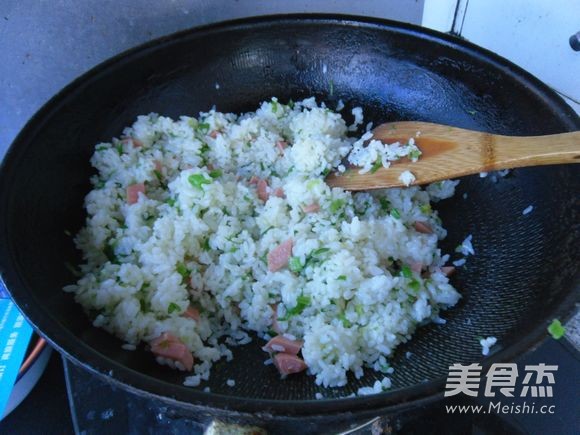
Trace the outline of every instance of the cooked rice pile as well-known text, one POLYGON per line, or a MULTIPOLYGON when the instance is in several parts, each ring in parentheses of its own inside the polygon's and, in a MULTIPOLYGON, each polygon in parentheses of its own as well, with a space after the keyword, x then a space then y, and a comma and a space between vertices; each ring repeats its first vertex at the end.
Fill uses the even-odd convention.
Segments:
MULTIPOLYGON (((75 240, 85 259, 77 284, 66 287, 92 316, 95 323, 135 347, 141 342, 150 343, 169 332, 193 354, 195 365, 185 384, 196 385, 209 377, 211 364, 222 357, 232 359, 228 346, 250 342, 247 331, 255 331, 260 338, 270 339, 277 330, 288 338, 303 340, 302 357, 319 386, 345 386, 348 370, 360 377, 365 366, 388 374, 387 358, 399 343, 409 340, 417 325, 438 319, 440 309, 454 305, 460 297, 441 268, 448 258, 440 253, 436 243, 447 234, 429 203, 453 195, 454 182, 437 183, 424 190, 418 187, 352 194, 338 188, 330 189, 323 181, 327 172, 338 167, 356 140, 347 136, 348 128, 341 116, 310 99, 286 106, 275 99, 262 103, 257 111, 239 116, 211 111, 196 119, 184 116, 177 121, 154 114, 139 117, 135 124, 123 132, 123 139, 97 145, 91 163, 99 173, 91 178, 94 188, 86 197, 87 222, 75 240), (282 245, 291 248, 289 258, 284 258, 284 249, 271 253, 282 245)), ((376 144, 368 156, 357 144, 356 161, 365 168, 379 157, 386 166, 393 155, 404 156, 400 146, 382 149, 376 144)), ((179 360, 159 356, 158 361, 183 369, 179 360)))

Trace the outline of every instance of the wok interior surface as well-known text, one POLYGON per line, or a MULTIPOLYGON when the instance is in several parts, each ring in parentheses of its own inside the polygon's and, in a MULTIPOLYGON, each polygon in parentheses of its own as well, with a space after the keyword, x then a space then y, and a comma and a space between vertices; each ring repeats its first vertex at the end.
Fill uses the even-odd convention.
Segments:
MULTIPOLYGON (((78 264, 81 259, 65 229, 75 234, 84 222, 83 199, 90 189, 89 177, 93 172, 88 162, 96 143, 115 137, 139 115, 153 112, 174 117, 211 109, 238 112, 256 109, 259 102, 275 95, 283 102, 313 95, 333 109, 341 98, 346 105, 345 114, 357 105, 364 108, 365 121, 421 120, 510 135, 540 135, 579 129, 578 117, 545 86, 512 65, 466 43, 406 25, 366 20, 285 17, 262 19, 212 26, 168 37, 116 58, 77 81, 46 106, 21 133, 4 161, 0 177, 0 255, 2 275, 15 300, 33 323, 59 348, 97 372, 104 373, 140 389, 180 400, 235 408, 260 409, 277 407, 271 400, 311 400, 319 390, 328 398, 345 396, 385 375, 367 370, 365 376, 343 388, 325 390, 316 386, 312 377, 301 374, 281 381, 274 367, 262 364, 266 357, 259 340, 235 350, 235 361, 215 363, 210 380, 197 390, 181 386, 184 374, 157 365, 152 355, 141 348, 134 352, 122 350, 120 341, 92 326, 82 309, 61 287, 76 280, 64 263, 78 264), (228 378, 236 379, 235 388, 225 385, 228 378), (200 393, 203 386, 210 386, 212 394, 200 393)), ((442 313, 448 324, 420 327, 412 341, 399 347, 391 360, 393 391, 369 400, 368 405, 406 400, 405 389, 446 375, 450 364, 476 362, 483 359, 477 337, 498 336, 498 349, 512 349, 535 328, 544 330, 549 321, 568 310, 578 293, 580 176, 573 165, 516 170, 494 183, 491 178, 464 177, 454 197, 437 205, 449 234, 441 246, 448 253, 470 233, 476 253, 451 281, 464 297, 456 307, 442 313), (533 204, 534 212, 524 216, 521 210, 533 204)), ((324 401, 298 403, 291 412, 320 412, 324 401)), ((423 395, 435 385, 426 383, 423 395)))

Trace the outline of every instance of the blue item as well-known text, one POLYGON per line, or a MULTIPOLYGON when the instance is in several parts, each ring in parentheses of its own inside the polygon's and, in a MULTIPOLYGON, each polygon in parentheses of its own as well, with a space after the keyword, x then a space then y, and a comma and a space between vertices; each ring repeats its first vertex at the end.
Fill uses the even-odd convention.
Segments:
POLYGON ((2 282, 0 280, 0 419, 2 417, 27 349, 32 333, 31 327, 9 297, 7 292, 2 282))

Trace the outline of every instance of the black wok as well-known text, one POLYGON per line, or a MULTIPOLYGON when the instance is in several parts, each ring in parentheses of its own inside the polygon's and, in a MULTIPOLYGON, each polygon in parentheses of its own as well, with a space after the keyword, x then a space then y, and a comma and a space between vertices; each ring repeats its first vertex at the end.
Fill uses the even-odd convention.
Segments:
POLYGON ((75 280, 64 264, 81 260, 65 230, 75 233, 84 224, 83 199, 89 190, 90 158, 94 145, 117 135, 139 115, 154 112, 174 117, 216 107, 221 111, 252 111, 260 101, 277 95, 281 102, 313 95, 333 107, 342 98, 348 109, 362 105, 367 121, 422 120, 503 134, 536 135, 578 130, 580 119, 552 90, 510 62, 460 39, 409 25, 372 19, 337 16, 279 16, 236 21, 199 28, 162 38, 120 55, 89 71, 58 94, 32 118, 9 149, 0 170, 0 264, 2 277, 19 307, 44 337, 75 362, 119 385, 207 415, 268 420, 290 417, 331 418, 341 413, 344 419, 395 411, 440 396, 449 364, 482 361, 481 349, 476 337, 495 335, 499 341, 498 351, 484 363, 512 360, 544 339, 549 321, 569 315, 579 294, 580 237, 579 204, 580 179, 577 167, 566 166, 519 169, 504 179, 469 177, 463 179, 454 198, 439 204, 439 210, 450 235, 443 245, 448 252, 467 235, 472 233, 476 254, 453 279, 463 298, 459 305, 443 314, 448 324, 422 327, 411 342, 399 348, 393 358, 393 390, 379 395, 335 400, 380 377, 371 371, 345 388, 322 392, 329 399, 313 401, 317 386, 304 374, 281 381, 273 369, 264 365, 258 342, 236 350, 234 363, 216 363, 209 383, 212 393, 182 386, 183 375, 157 365, 149 353, 123 351, 118 340, 91 325, 85 313, 61 287, 75 280), (523 217, 522 210, 531 204, 535 207, 531 214, 523 217), (225 379, 236 378, 235 388, 226 387, 225 379))

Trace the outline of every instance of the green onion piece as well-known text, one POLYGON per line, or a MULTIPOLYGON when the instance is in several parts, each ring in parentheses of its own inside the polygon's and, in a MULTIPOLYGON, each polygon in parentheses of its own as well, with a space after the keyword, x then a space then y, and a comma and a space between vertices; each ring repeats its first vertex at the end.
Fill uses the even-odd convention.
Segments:
POLYGON ((205 238, 203 243, 202 248, 205 251, 209 251, 211 248, 209 244, 209 238, 205 238))
POLYGON ((306 307, 307 308, 310 304, 311 300, 309 296, 300 295, 297 299, 297 303, 295 307, 291 309, 288 310, 285 317, 283 318, 278 319, 282 321, 288 320, 291 317, 302 313, 306 307))
POLYGON ((346 275, 341 275, 337 277, 336 280, 345 281, 347 279, 346 275))
POLYGON ((168 198, 165 202, 172 207, 175 206, 176 202, 176 199, 172 198, 168 198))
POLYGON ((331 170, 330 168, 327 168, 323 170, 321 174, 324 177, 328 176, 330 174, 331 170))
POLYGON ((341 320, 342 323, 345 328, 349 328, 352 326, 351 322, 347 319, 344 313, 340 313, 338 316, 338 319, 341 320))
POLYGON ((397 219, 400 219, 401 217, 399 211, 395 208, 393 208, 390 212, 391 216, 397 219))
POLYGON ((176 267, 177 272, 181 275, 184 281, 188 279, 190 275, 190 272, 184 264, 180 263, 178 263, 176 267))
POLYGON ((431 205, 427 203, 420 206, 420 210, 423 214, 427 214, 425 215, 431 214, 432 210, 431 205))
POLYGON ((414 279, 409 283, 409 287, 414 291, 417 292, 419 291, 421 287, 421 283, 418 280, 414 279))
POLYGON ((318 179, 315 179, 308 181, 306 185, 307 190, 311 190, 318 185, 320 181, 318 179))
POLYGON ((381 208, 385 212, 389 210, 391 206, 390 201, 385 198, 380 198, 379 200, 381 208))
POLYGON ((153 172, 154 174, 158 180, 158 181, 162 182, 162 175, 159 171, 155 169, 153 172))
POLYGON ((355 306, 355 310, 358 315, 363 315, 364 311, 363 310, 363 306, 360 304, 356 304, 355 306))
POLYGON ((550 334, 553 338, 557 340, 563 337, 564 336, 566 331, 565 328, 558 319, 553 319, 553 320, 547 329, 550 334))
POLYGON ((311 252, 310 256, 318 256, 331 250, 328 248, 320 248, 311 252))
POLYGON ((272 107, 272 111, 273 113, 277 113, 278 109, 278 105, 277 101, 273 100, 271 102, 272 107))
POLYGON ((304 267, 298 257, 291 257, 289 260, 289 268, 292 272, 296 273, 300 273, 304 267))
POLYGON ((294 109, 295 104, 293 100, 291 99, 290 99, 287 105, 291 108, 289 109, 294 109))
POLYGON ((403 265, 400 272, 402 276, 409 279, 413 277, 413 275, 412 271, 408 265, 403 265))
POLYGON ((188 180, 192 186, 201 190, 203 190, 202 185, 205 184, 209 184, 212 182, 206 178, 203 174, 191 174, 188 178, 188 180))
POLYGON ((382 160, 379 158, 377 158, 377 159, 374 163, 370 171, 371 174, 373 174, 378 171, 378 170, 382 165, 382 160))
POLYGON ((199 150, 198 154, 200 155, 204 155, 206 153, 210 150, 209 145, 208 145, 205 143, 203 143, 199 150))
POLYGON ((179 311, 180 309, 179 305, 176 304, 172 302, 168 305, 168 314, 172 314, 175 311, 179 311))
POLYGON ((409 157, 413 160, 417 160, 422 154, 422 152, 418 149, 414 149, 409 153, 409 157))
POLYGON ((204 135, 208 133, 210 128, 210 124, 209 123, 201 122, 203 123, 199 123, 197 127, 197 132, 198 130, 201 134, 205 134, 204 135))
POLYGON ((220 177, 222 174, 223 173, 222 170, 218 169, 215 169, 209 172, 210 177, 215 179, 216 178, 220 177))
POLYGON ((123 154, 123 145, 120 141, 116 146, 117 147, 115 147, 117 151, 120 156, 123 154))
POLYGON ((337 200, 333 200, 330 205, 330 210, 332 213, 336 213, 338 211, 344 206, 345 202, 344 200, 340 199, 335 199, 337 200))
POLYGON ((108 244, 104 247, 103 252, 109 261, 114 264, 118 264, 118 260, 114 250, 114 246, 110 245, 112 244, 108 244))

